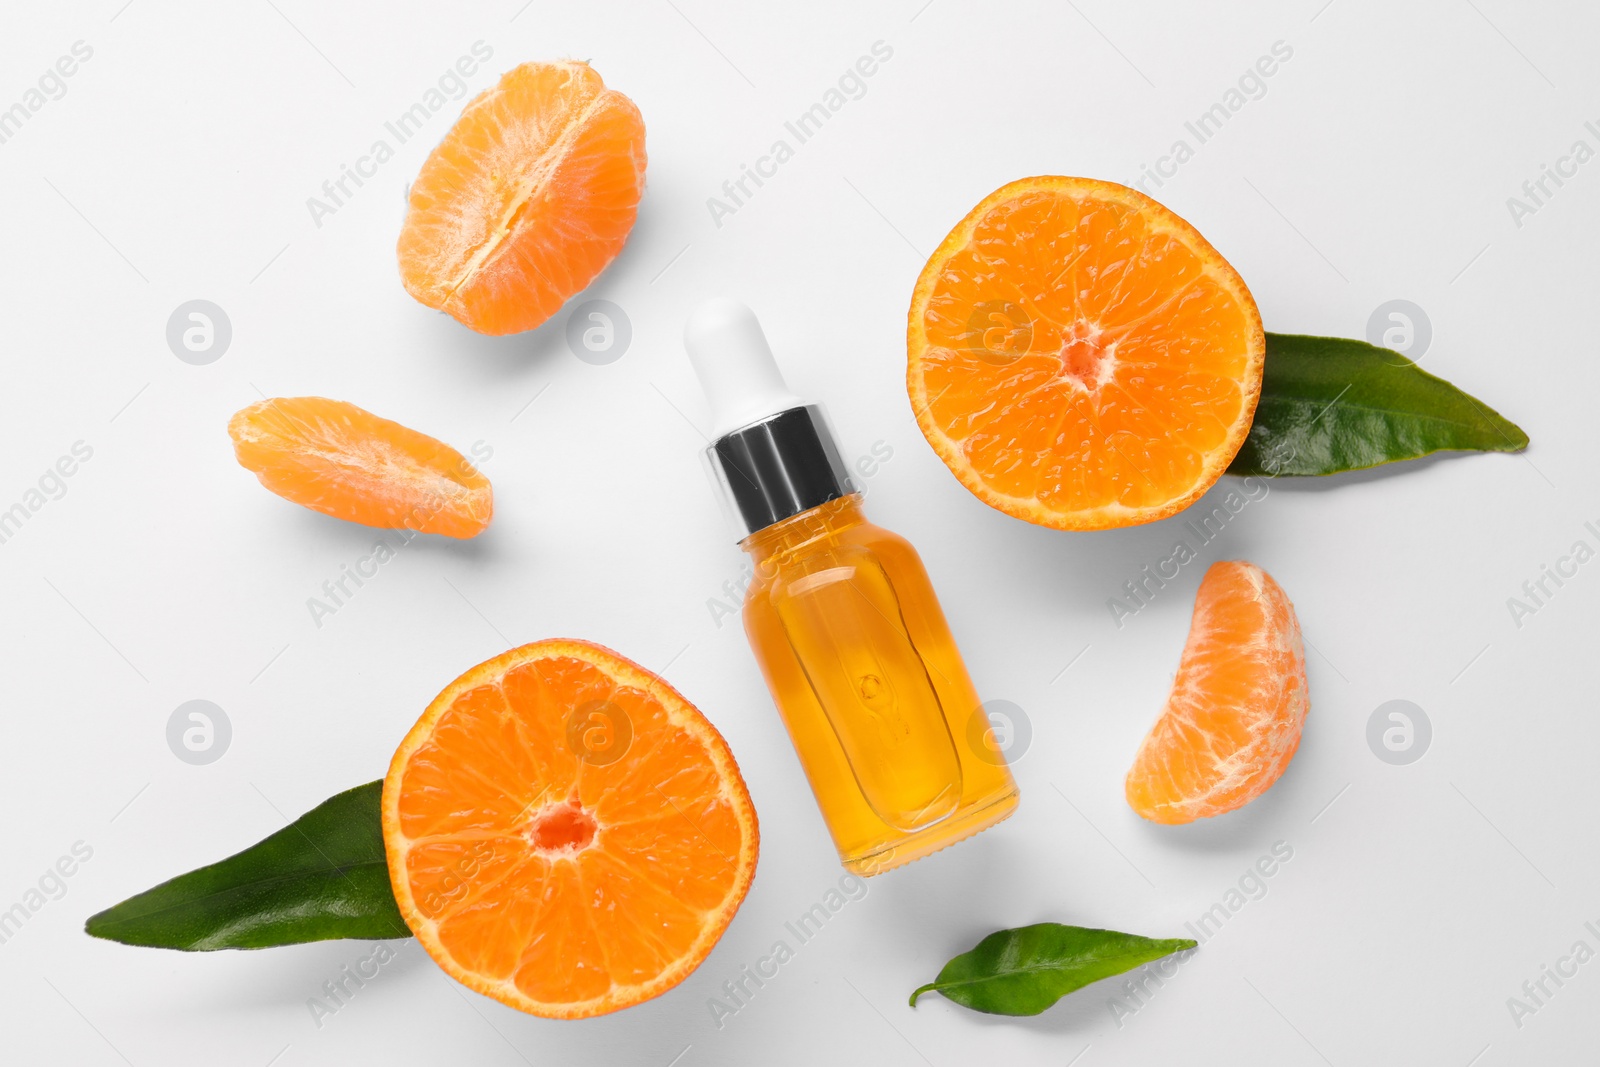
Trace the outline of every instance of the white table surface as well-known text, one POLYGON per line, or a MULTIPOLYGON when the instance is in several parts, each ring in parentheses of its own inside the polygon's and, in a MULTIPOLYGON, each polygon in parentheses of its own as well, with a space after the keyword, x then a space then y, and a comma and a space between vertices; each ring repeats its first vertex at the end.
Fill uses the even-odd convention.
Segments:
POLYGON ((0 949, 0 1060, 34 1064, 971 1064, 1569 1064, 1595 1062, 1600 962, 1588 962, 1518 1018, 1507 1003, 1581 941, 1600 950, 1600 866, 1594 845, 1596 561, 1516 625, 1506 601, 1580 539, 1600 548, 1594 319, 1600 162, 1586 162, 1529 215, 1506 204, 1581 139, 1599 149, 1598 13, 1585 5, 1477 0, 1158 4, 805 4, 767 12, 706 0, 598 4, 101 1, 10 6, 0 19, 0 109, 18 102, 80 40, 92 52, 0 147, 4 372, 0 509, 11 507, 80 440, 93 453, 0 549, 8 691, 0 783, 7 815, 0 910, 20 901, 74 844, 93 853, 0 949), (1276 482, 1147 609, 1118 629, 1105 603, 1140 566, 1167 554, 1182 521, 1080 536, 1031 527, 984 507, 958 485, 919 436, 903 390, 905 305, 925 256, 975 201, 1008 179, 1044 172, 1133 180, 1280 40, 1293 54, 1158 191, 1239 267, 1273 330, 1363 336, 1374 308, 1400 298, 1424 308, 1433 336, 1422 362, 1522 424, 1534 441, 1526 456, 1466 456, 1311 484, 1276 482), (335 1015, 315 1020, 306 1002, 373 947, 356 942, 193 955, 127 948, 83 935, 87 914, 255 841, 336 791, 380 776, 396 742, 444 682, 512 644, 553 635, 593 638, 667 674, 725 733, 752 787, 764 843, 754 890, 700 971, 663 998, 610 1017, 570 1024, 527 1017, 453 985, 411 944, 335 1015), (688 307, 723 292, 757 308, 796 388, 827 403, 851 456, 892 449, 869 481, 869 514, 921 548, 981 693, 1023 708, 1032 738, 1014 764, 1025 801, 1012 821, 871 884, 720 1027, 708 1004, 841 874, 739 628, 707 607, 741 565, 698 463, 708 417, 677 338, 688 307), (639 222, 619 260, 584 294, 624 308, 633 341, 614 363, 581 362, 566 346, 565 314, 527 336, 486 339, 413 302, 398 283, 393 253, 406 184, 461 105, 453 99, 330 215, 306 206, 480 40, 493 57, 465 83, 474 93, 521 60, 584 57, 643 110, 651 162, 639 222), (1289 591, 1309 639, 1312 704, 1300 753, 1275 789, 1239 814, 1183 829, 1145 825, 1123 803, 1121 778, 1170 685, 1203 564, 1229 557, 1259 562, 1289 591), (340 396, 459 445, 487 442, 499 513, 473 543, 417 540, 318 628, 305 601, 367 551, 375 535, 276 500, 232 460, 227 417, 262 394, 340 396), (982 1017, 933 996, 911 1011, 906 994, 991 929, 1048 920, 1180 936, 1280 841, 1293 856, 1145 1003, 1095 985, 1033 1020, 982 1017), (893 56, 735 213, 715 220, 707 203, 880 40, 893 56), (221 760, 193 767, 168 750, 167 718, 193 698, 224 708, 233 736, 221 760), (193 298, 224 308, 233 339, 209 366, 180 362, 164 338, 169 314, 193 298), (1434 733, 1420 761, 1390 766, 1368 748, 1368 717, 1395 698, 1424 708, 1434 733))

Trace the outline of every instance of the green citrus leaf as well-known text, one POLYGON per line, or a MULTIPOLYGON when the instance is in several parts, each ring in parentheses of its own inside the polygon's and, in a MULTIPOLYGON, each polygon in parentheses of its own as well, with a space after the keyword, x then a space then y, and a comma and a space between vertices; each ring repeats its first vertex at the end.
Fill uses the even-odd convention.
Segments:
POLYGON ((179 876, 90 917, 85 928, 90 935, 127 944, 185 950, 250 949, 338 938, 381 939, 411 936, 392 897, 380 824, 381 780, 333 796, 281 830, 236 855, 179 876))
POLYGON ((1157 940, 1126 933, 1052 923, 1043 923, 991 933, 972 949, 949 960, 936 979, 911 993, 912 1007, 924 992, 936 991, 956 1003, 981 1012, 1006 1015, 1037 1015, 1051 1006, 1063 996, 1089 984, 1174 953, 1195 948, 1198 942, 1186 939, 1157 940))
POLYGON ((1349 339, 1268 333, 1263 386, 1250 433, 1227 471, 1236 475, 1321 475, 1366 468, 1449 450, 1515 452, 1527 447, 1529 438, 1520 428, 1457 387, 1430 374, 1392 350, 1349 339))

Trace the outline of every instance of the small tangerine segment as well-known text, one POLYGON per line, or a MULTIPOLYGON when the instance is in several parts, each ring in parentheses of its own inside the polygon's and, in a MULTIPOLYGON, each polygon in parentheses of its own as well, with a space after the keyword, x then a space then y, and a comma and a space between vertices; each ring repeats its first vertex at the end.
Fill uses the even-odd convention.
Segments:
POLYGON ((493 515, 491 482, 456 450, 437 440, 347 402, 318 397, 266 399, 240 410, 230 419, 229 430, 239 464, 255 473, 266 488, 290 501, 334 517, 383 529, 405 529, 467 539, 484 531, 493 515))
POLYGON ((1294 607, 1277 583, 1263 569, 1241 560, 1212 564, 1200 584, 1188 637, 1166 708, 1141 745, 1125 783, 1127 802, 1141 816, 1157 823, 1180 824, 1233 811, 1261 795, 1282 775, 1298 748, 1309 703, 1303 643, 1294 607))
POLYGON ((435 699, 395 753, 383 789, 382 824, 393 892, 409 927, 443 970, 471 988, 534 1015, 577 1019, 615 1011, 658 995, 684 979, 709 953, 744 898, 753 877, 760 837, 750 797, 724 739, 702 715, 662 680, 608 649, 584 641, 544 640, 509 651, 463 674, 435 699))

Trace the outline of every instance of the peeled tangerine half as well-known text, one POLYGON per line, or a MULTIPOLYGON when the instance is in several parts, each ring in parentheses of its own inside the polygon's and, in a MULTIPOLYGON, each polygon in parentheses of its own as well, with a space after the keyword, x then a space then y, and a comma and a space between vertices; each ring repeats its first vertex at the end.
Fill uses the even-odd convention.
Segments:
POLYGON ((1154 823, 1179 824, 1236 810, 1265 792, 1280 777, 1298 748, 1309 703, 1302 636, 1293 606, 1278 584, 1261 568, 1243 561, 1213 563, 1199 586, 1190 630, 1166 710, 1142 743, 1126 781, 1126 799, 1135 812, 1154 823))
POLYGON ((406 290, 424 305, 445 311, 478 333, 500 335, 533 329, 544 322, 616 257, 634 223, 643 187, 646 162, 643 119, 631 99, 605 85, 587 62, 525 63, 505 73, 497 85, 474 98, 425 163, 409 190, 408 209, 398 243, 399 268, 406 290))
POLYGON ((919 276, 909 312, 907 388, 915 417, 929 443, 961 483, 982 501, 1019 519, 1060 529, 1091 530, 1145 523, 1169 516, 1198 499, 1223 473, 1248 435, 1261 384, 1266 341, 1256 303, 1236 271, 1191 225, 1135 189, 1092 179, 1048 176, 1013 181, 985 198, 947 236, 919 276))
POLYGON ((484 531, 493 515, 491 482, 458 451, 431 437, 343 401, 317 397, 266 399, 238 411, 228 423, 238 463, 255 473, 264 487, 292 502, 335 517, 382 529, 405 529, 467 539, 484 531))
POLYGON ((580 640, 546 640, 513 649, 468 671, 444 689, 410 731, 393 758, 382 792, 382 826, 393 894, 409 927, 436 963, 459 982, 523 1011, 556 1019, 608 1014, 658 995, 685 979, 715 946, 749 889, 758 857, 758 827, 751 799, 727 744, 710 722, 659 677, 605 648, 580 640))

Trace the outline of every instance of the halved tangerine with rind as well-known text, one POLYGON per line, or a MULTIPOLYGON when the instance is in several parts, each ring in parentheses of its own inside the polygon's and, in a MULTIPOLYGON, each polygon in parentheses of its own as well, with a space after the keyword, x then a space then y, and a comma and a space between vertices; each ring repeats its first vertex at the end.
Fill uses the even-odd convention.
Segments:
POLYGON ((441 692, 401 743, 384 781, 382 824, 392 887, 406 923, 439 967, 470 988, 534 1015, 576 1019, 611 1012, 659 995, 683 980, 709 953, 746 895, 755 871, 759 840, 755 811, 729 747, 709 721, 663 680, 610 650, 583 640, 545 640, 513 649, 468 671, 441 692))
POLYGON ((1266 341, 1256 304, 1235 270, 1190 224, 1149 197, 1113 182, 1045 175, 1012 182, 983 199, 948 235, 925 266, 915 289, 908 319, 908 392, 920 430, 959 481, 987 504, 1026 521, 1062 529, 1099 529, 1149 522, 1172 515, 1200 497, 1222 474, 1247 436, 1260 389, 1266 341))

